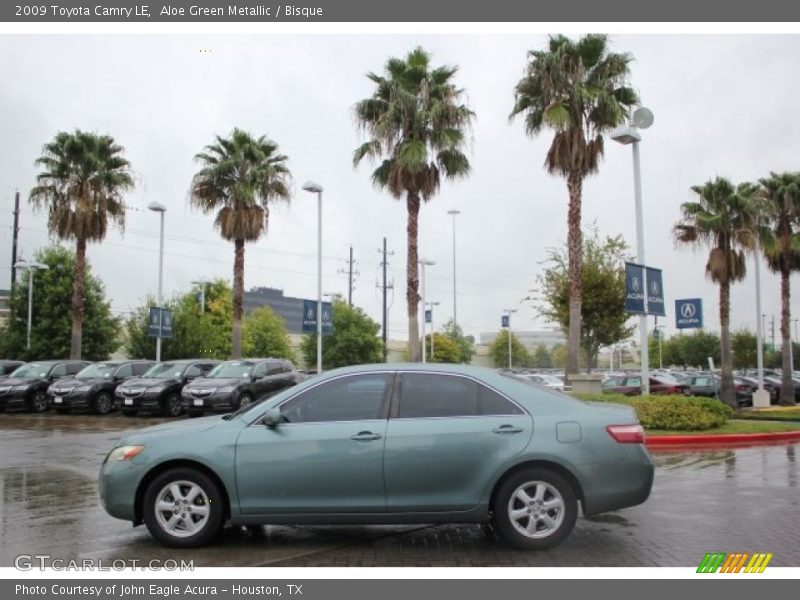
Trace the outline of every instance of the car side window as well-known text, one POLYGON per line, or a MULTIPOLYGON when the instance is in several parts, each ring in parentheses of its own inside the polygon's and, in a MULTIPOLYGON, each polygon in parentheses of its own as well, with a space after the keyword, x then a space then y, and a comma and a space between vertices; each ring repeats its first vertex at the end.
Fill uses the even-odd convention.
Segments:
POLYGON ((203 372, 200 365, 191 365, 186 371, 184 376, 187 378, 193 378, 201 376, 203 372))
POLYGON ((205 364, 198 365, 201 371, 201 375, 203 376, 210 372, 216 365, 216 364, 209 363, 205 363, 205 364))
POLYGON ((133 370, 131 364, 127 364, 119 367, 116 371, 114 376, 118 379, 129 377, 133 375, 133 370))
POLYGON ((639 377, 630 377, 625 380, 624 385, 625 386, 632 386, 636 387, 637 386, 641 386, 641 378, 639 377))
POLYGON ((294 369, 292 364, 288 362, 285 362, 281 363, 281 372, 287 373, 291 373, 294 369))
POLYGON ((259 363, 253 371, 253 377, 257 378, 264 377, 267 373, 268 363, 259 363))
POLYGON ((138 363, 133 365, 133 375, 140 376, 144 374, 149 368, 153 366, 151 363, 138 363))
POLYGON ((400 386, 400 395, 397 413, 397 418, 420 418, 443 417, 474 416, 478 415, 478 384, 472 380, 458 376, 414 373, 402 375, 400 386))
POLYGON ((478 411, 480 415, 517 415, 525 413, 519 407, 493 390, 483 385, 478 385, 478 411))
POLYGON ((314 387, 293 398, 281 406, 281 413, 285 421, 294 423, 371 420, 383 419, 384 408, 390 376, 386 374, 370 374, 337 378, 314 387))
POLYGON ((67 375, 67 365, 62 363, 58 365, 53 368, 50 374, 51 377, 63 377, 67 375))
POLYGON ((269 376, 281 374, 282 370, 281 364, 277 362, 267 363, 267 370, 266 374, 269 376))

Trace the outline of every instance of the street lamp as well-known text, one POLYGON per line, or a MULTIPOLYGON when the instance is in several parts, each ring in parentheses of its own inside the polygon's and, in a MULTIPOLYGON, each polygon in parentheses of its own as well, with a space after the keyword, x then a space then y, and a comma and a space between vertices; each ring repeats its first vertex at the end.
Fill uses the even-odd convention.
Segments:
MULTIPOLYGON (((641 177, 639 145, 641 138, 639 130, 650 127, 654 119, 653 114, 648 108, 640 107, 633 113, 630 123, 611 132, 611 138, 619 143, 632 146, 634 183, 636 227, 637 243, 637 262, 644 267, 645 263, 641 177)), ((649 362, 647 324, 647 314, 642 314, 639 318, 642 394, 649 395, 649 362)), ((645 279, 643 289, 647 290, 646 283, 646 269, 644 269, 645 279)))
POLYGON ((517 309, 503 309, 503 312, 506 313, 508 325, 507 329, 508 341, 508 366, 509 370, 512 370, 512 345, 511 334, 512 336, 511 327, 511 314, 517 312, 517 309))
POLYGON ((158 280, 158 286, 157 301, 159 309, 159 334, 156 339, 156 361, 161 361, 161 346, 162 340, 161 336, 162 302, 163 270, 164 240, 164 215, 166 211, 166 207, 162 204, 157 202, 152 202, 147 205, 149 210, 160 213, 160 232, 159 255, 158 280))
POLYGON ((32 313, 33 275, 35 270, 46 270, 49 268, 47 265, 33 261, 19 261, 14 264, 15 269, 26 269, 28 272, 28 306, 27 329, 27 336, 26 349, 30 351, 31 341, 32 319, 32 313))
POLYGON ((212 282, 205 280, 197 280, 189 282, 194 285, 200 285, 201 301, 201 314, 204 314, 205 302, 205 293, 206 285, 212 282))
POLYGON ((461 213, 459 210, 453 209, 446 213, 453 216, 452 221, 453 255, 453 319, 454 331, 456 330, 457 322, 457 306, 456 283, 456 216, 461 213))
POLYGON ((426 364, 426 349, 425 338, 426 326, 424 316, 425 296, 426 266, 431 266, 435 265, 435 262, 429 260, 421 259, 417 262, 421 267, 422 274, 421 279, 421 299, 423 307, 422 332, 422 362, 426 364))
MULTIPOLYGON (((434 332, 433 313, 433 307, 441 304, 439 301, 429 302, 424 304, 427 313, 428 306, 430 307, 431 315, 431 355, 433 358, 435 352, 434 337, 435 330, 434 332)), ((424 313, 423 318, 424 321, 426 316, 424 313)), ((424 344, 424 337, 423 339, 423 346, 424 344)))
POLYGON ((318 206, 318 233, 317 278, 317 374, 322 374, 322 197, 323 187, 319 184, 312 181, 308 181, 302 185, 302 190, 317 194, 318 206))

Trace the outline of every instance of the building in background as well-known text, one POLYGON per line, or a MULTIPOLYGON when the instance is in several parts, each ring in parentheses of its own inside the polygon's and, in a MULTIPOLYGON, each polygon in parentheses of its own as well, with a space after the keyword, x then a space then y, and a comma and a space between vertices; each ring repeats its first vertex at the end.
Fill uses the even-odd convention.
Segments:
MULTIPOLYGON (((562 331, 559 327, 553 327, 537 330, 523 331, 519 331, 512 328, 513 335, 529 350, 535 350, 538 346, 543 345, 549 350, 556 346, 566 344, 566 339, 562 331)), ((491 344, 499 334, 499 330, 492 332, 482 332, 479 337, 479 341, 480 345, 487 346, 491 344)))
POLYGON ((10 290, 0 289, 0 322, 5 322, 9 318, 10 310, 10 290))
POLYGON ((297 335, 302 334, 303 305, 304 299, 285 296, 282 290, 264 287, 256 287, 244 292, 244 310, 247 315, 258 307, 268 306, 285 321, 287 333, 297 335))

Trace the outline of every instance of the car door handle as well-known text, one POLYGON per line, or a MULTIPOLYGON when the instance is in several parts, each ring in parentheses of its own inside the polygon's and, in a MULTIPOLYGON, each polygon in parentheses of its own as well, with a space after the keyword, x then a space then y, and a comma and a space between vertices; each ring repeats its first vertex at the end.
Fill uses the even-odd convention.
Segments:
POLYGON ((362 431, 357 434, 353 435, 350 439, 357 441, 372 441, 380 439, 382 436, 379 434, 368 431, 362 431))
POLYGON ((503 425, 493 429, 492 432, 498 434, 511 434, 520 433, 524 431, 524 429, 520 427, 509 425, 503 425))

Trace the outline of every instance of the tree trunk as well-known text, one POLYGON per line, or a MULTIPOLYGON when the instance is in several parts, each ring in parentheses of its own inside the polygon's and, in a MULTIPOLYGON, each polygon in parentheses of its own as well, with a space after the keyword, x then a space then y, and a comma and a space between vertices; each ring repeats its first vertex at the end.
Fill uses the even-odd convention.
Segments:
POLYGON ((234 276, 233 287, 233 311, 232 334, 232 341, 231 358, 238 359, 242 357, 242 325, 244 284, 243 280, 244 270, 244 239, 235 239, 235 246, 234 276))
POLYGON ((730 313, 730 283, 724 280, 720 285, 719 303, 720 307, 721 374, 720 391, 720 399, 735 409, 738 407, 733 379, 732 368, 732 359, 729 327, 730 313))
POLYGON ((568 175, 567 184, 569 195, 568 220, 568 264, 570 292, 568 341, 566 367, 565 371, 567 380, 571 374, 578 374, 580 365, 581 332, 582 276, 582 241, 581 220, 582 180, 579 175, 568 175))
POLYGON ((81 359, 82 341, 82 326, 84 314, 84 294, 86 262, 86 240, 82 238, 78 238, 76 245, 76 253, 74 269, 73 291, 72 296, 72 323, 70 353, 70 359, 75 360, 81 359))
POLYGON ((795 403, 794 387, 791 369, 792 365, 791 357, 792 347, 790 331, 790 270, 786 260, 783 260, 781 266, 781 327, 782 349, 782 380, 780 397, 779 401, 780 405, 789 406, 793 406, 795 403))
POLYGON ((407 231, 407 298, 409 337, 409 353, 411 362, 419 362, 421 358, 421 352, 419 336, 418 308, 420 297, 418 292, 419 284, 418 259, 418 218, 420 206, 420 199, 417 194, 409 192, 407 196, 407 210, 408 214, 407 231))

